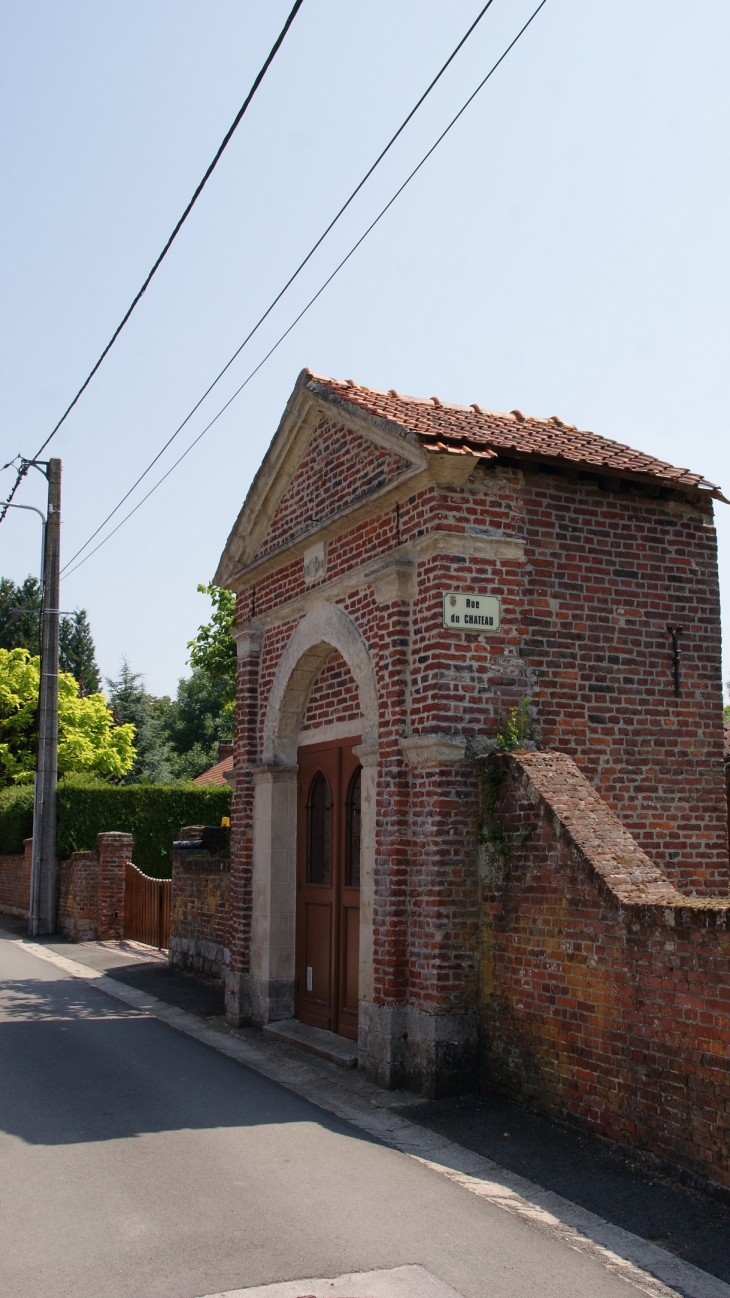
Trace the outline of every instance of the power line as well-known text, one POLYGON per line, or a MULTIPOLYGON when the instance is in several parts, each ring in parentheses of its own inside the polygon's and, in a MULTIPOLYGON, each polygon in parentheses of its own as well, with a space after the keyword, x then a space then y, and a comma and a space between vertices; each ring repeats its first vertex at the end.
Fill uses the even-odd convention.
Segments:
POLYGON ((64 570, 69 567, 114 516, 170 446, 255 334, 296 279, 379 165, 438 82, 480 22, 493 0, 488 0, 480 12, 424 92, 342 206, 259 319, 202 395, 141 474, 113 509, 65 565, 64 570))
MULTIPOLYGON (((211 420, 188 446, 183 453, 134 507, 75 567, 66 572, 66 577, 76 571, 111 538, 137 511, 180 464, 238 396, 314 304, 380 221, 435 151, 502 63, 548 1, 541 1, 520 30, 433 144, 341 261, 265 355, 211 420)), ((82 553, 86 546, 82 546, 77 555, 82 553)))
MULTIPOLYGON (((37 459, 64 423, 98 370, 141 299, 210 178, 283 42, 303 0, 296 0, 290 13, 270 52, 255 79, 249 92, 194 193, 139 290, 85 380, 60 418, 35 455, 37 459)), ((24 462, 21 466, 9 495, 0 509, 0 523, 8 512, 5 507, 13 498, 27 470, 24 462)))

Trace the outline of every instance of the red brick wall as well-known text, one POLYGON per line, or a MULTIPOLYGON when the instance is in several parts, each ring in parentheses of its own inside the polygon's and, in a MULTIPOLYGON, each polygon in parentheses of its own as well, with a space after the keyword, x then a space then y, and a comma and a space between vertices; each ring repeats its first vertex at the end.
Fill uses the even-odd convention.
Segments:
POLYGON ((99 860, 96 852, 76 852, 69 859, 57 862, 57 931, 75 941, 96 940, 99 936, 99 860))
MULTIPOLYGON (((523 540, 526 563, 439 556, 419 566, 419 593, 413 609, 413 727, 456 728, 466 735, 493 737, 503 711, 530 693, 543 743, 569 751, 651 854, 683 887, 707 894, 728 887, 728 860, 723 779, 719 600, 711 501, 690 503, 674 493, 621 484, 621 480, 499 465, 477 469, 472 484, 447 490, 433 486, 328 542, 326 581, 437 528, 523 540), (441 629, 440 600, 445 588, 499 594, 503 603, 503 633, 489 636, 454 635, 441 629), (683 624, 681 698, 675 699, 669 625, 683 624)), ((305 590, 301 558, 269 575, 240 598, 241 620, 254 619, 305 590)), ((286 496, 300 501, 319 488, 317 434, 286 496)), ((327 428, 328 454, 337 443, 336 430, 327 428)))
POLYGON ((0 913, 26 919, 29 911, 32 846, 32 838, 24 841, 24 854, 0 854, 0 913))
POLYGON ((728 890, 728 860, 725 799, 722 776, 722 707, 719 605, 715 536, 710 500, 696 506, 614 489, 617 484, 572 484, 554 475, 531 475, 524 498, 529 570, 519 620, 519 656, 533 677, 532 691, 545 745, 568 750, 646 850, 683 887, 703 894, 728 890), (670 625, 683 624, 681 698, 674 694, 670 625))
POLYGON ((124 909, 126 866, 132 855, 133 836, 119 831, 98 834, 96 851, 90 852, 75 852, 69 860, 57 862, 57 931, 77 941, 119 939, 124 935, 124 909))
POLYGON ((315 524, 370 494, 404 472, 409 463, 382 450, 358 434, 345 429, 328 418, 323 418, 314 434, 294 479, 282 498, 273 523, 262 548, 265 553, 307 531, 315 524))
MULTIPOLYGON (((463 488, 431 484, 400 503, 330 539, 322 587, 365 562, 402 549, 434 529, 450 532, 456 554, 422 559, 418 564, 416 598, 378 606, 369 584, 336 599, 356 623, 370 650, 379 696, 379 749, 374 931, 376 1002, 415 1003, 441 1012, 471 1008, 477 999, 478 923, 473 869, 477 785, 470 763, 440 771, 410 772, 397 741, 408 734, 458 733, 468 741, 470 756, 489 747, 508 708, 531 696, 538 739, 569 753, 655 861, 682 887, 704 895, 728 891, 727 823, 723 773, 719 609, 711 502, 694 503, 674 493, 581 474, 501 462, 478 467, 463 488), (496 634, 451 633, 442 627, 441 599, 448 590, 492 593, 502 599, 503 628, 496 634), (475 536, 523 542, 525 561, 470 556, 475 536), (671 645, 667 624, 684 624, 682 697, 674 697, 671 645)), ((261 659, 248 659, 239 671, 236 768, 241 773, 233 801, 231 904, 232 969, 247 969, 251 907, 252 769, 261 760, 264 714, 277 663, 303 613, 285 611, 280 625, 267 624, 275 609, 306 594, 301 556, 239 593, 239 626, 265 626, 261 659)), ((346 465, 353 436, 329 425, 313 437, 263 549, 307 529, 345 502, 328 494, 321 464, 341 446, 346 465)), ((383 451, 372 450, 386 477, 397 469, 383 451)))
POLYGON ((602 1134, 725 1185, 730 1185, 730 1114, 727 1109, 730 1026, 730 898, 708 902, 679 895, 664 874, 652 865, 568 759, 560 754, 538 753, 501 758, 502 782, 486 827, 508 848, 508 855, 487 848, 483 868, 483 951, 482 984, 485 1050, 482 1082, 489 1088, 530 1101, 551 1114, 580 1121, 602 1134))
POLYGON ((308 702, 302 727, 304 731, 316 729, 322 726, 348 721, 359 723, 361 718, 360 701, 357 685, 347 664, 338 652, 334 652, 325 664, 313 686, 308 702))
POLYGON ((183 859, 176 851, 173 856, 171 895, 170 948, 170 962, 184 968, 192 968, 221 979, 225 949, 228 943, 228 918, 230 867, 230 861, 202 857, 183 859))

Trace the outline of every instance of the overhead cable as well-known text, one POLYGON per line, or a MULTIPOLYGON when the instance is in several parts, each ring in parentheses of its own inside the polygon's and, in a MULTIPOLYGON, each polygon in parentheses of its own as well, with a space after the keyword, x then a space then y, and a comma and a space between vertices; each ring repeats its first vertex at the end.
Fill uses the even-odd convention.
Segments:
MULTIPOLYGON (((182 454, 126 516, 86 555, 70 571, 66 571, 66 577, 76 571, 112 537, 125 524, 162 484, 186 457, 228 408, 278 348, 346 264, 421 169, 499 67, 548 1, 542 0, 523 26, 443 131, 356 242, 269 350, 217 413, 188 446, 182 454)), ((92 538, 76 554, 81 554, 92 538)), ((146 471, 152 467, 153 460, 146 471)))
MULTIPOLYGON (((62 426, 98 370, 140 301, 210 178, 283 42, 292 23, 304 0, 296 0, 285 23, 253 83, 252 87, 223 139, 215 155, 177 223, 139 290, 86 378, 59 420, 33 457, 37 459, 62 426)), ((0 508, 0 523, 4 519, 7 505, 13 498, 21 481, 27 472, 25 462, 19 470, 10 494, 0 508)))
POLYGON ((229 359, 142 473, 112 510, 75 554, 66 562, 65 569, 69 567, 114 516, 167 450, 253 337, 337 223, 384 158, 438 82, 494 1, 487 2, 419 99, 347 199, 281 289, 229 359))

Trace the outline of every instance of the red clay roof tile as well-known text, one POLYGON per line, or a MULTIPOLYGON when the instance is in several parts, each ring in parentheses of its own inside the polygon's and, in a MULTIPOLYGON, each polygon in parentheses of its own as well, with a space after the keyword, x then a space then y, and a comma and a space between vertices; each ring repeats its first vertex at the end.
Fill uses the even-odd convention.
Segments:
POLYGON ((718 487, 696 474, 594 433, 580 430, 554 416, 544 419, 527 416, 518 410, 507 413, 488 411, 476 404, 466 406, 443 402, 438 398, 422 398, 403 396, 394 389, 385 392, 311 373, 306 385, 327 400, 350 406, 373 417, 395 424, 414 435, 426 449, 494 457, 500 454, 526 455, 573 464, 577 467, 652 478, 666 484, 710 492, 719 499, 724 499, 718 487))
POLYGON ((195 778, 192 782, 197 785, 213 785, 222 786, 227 785, 226 774, 233 770, 233 755, 225 758, 195 778))

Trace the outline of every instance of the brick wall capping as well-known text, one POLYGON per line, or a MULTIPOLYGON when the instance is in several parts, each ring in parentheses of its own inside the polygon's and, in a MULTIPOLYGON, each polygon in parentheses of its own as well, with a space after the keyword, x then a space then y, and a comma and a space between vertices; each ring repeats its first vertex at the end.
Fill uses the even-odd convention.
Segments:
POLYGON ((427 734, 400 738, 399 745, 409 766, 413 769, 432 768, 458 765, 464 760, 466 751, 466 739, 460 736, 443 734, 427 734))
POLYGON ((105 845, 110 848, 127 849, 131 855, 134 839, 132 834, 121 831, 105 831, 97 835, 96 843, 98 849, 105 845))
POLYGON ((510 753, 493 755, 491 762, 505 774, 517 779, 541 818, 549 820, 556 837, 563 838, 605 900, 619 911, 628 925, 662 925, 668 928, 693 926, 730 928, 730 896, 692 897, 679 891, 660 868, 653 864, 615 814, 599 796, 568 754, 553 750, 541 751, 516 750, 510 753))

